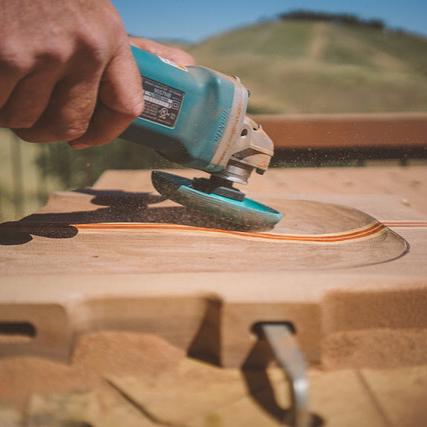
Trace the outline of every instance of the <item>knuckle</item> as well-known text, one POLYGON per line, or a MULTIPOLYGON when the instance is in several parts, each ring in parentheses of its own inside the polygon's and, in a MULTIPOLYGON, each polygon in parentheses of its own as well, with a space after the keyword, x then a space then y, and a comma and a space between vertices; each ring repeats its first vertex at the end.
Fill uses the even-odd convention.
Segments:
POLYGON ((53 127, 50 120, 49 124, 43 123, 37 124, 35 126, 27 128, 21 127, 17 128, 13 128, 14 132, 22 139, 29 142, 47 142, 70 141, 80 138, 87 132, 87 125, 80 123, 79 124, 65 125, 61 126, 57 124, 53 127))
POLYGON ((34 126, 37 119, 38 118, 30 114, 24 115, 26 114, 16 114, 13 112, 4 111, 0 111, 0 123, 1 127, 13 129, 28 129, 34 126))
POLYGON ((13 129, 14 133, 21 139, 27 142, 33 143, 46 142, 51 142, 44 138, 40 138, 39 134, 36 132, 31 131, 31 129, 13 129))
POLYGON ((22 139, 28 142, 50 142, 67 141, 71 141, 79 138, 85 134, 85 130, 81 128, 76 128, 70 127, 59 129, 61 128, 53 128, 50 126, 39 128, 34 130, 31 128, 24 128, 14 129, 14 132, 22 139))
POLYGON ((88 128, 89 123, 87 122, 76 122, 64 127, 59 131, 57 136, 60 140, 71 141, 79 138, 83 136, 86 132, 88 128))
POLYGON ((20 51, 13 46, 6 44, 2 44, 0 47, 0 69, 4 71, 20 75, 24 74, 32 68, 33 62, 25 53, 20 51))
POLYGON ((143 112, 144 108, 144 100, 142 96, 133 95, 120 104, 119 108, 112 106, 112 109, 114 109, 121 114, 127 116, 131 120, 137 117, 143 112))
POLYGON ((34 113, 35 114, 30 114, 26 116, 22 117, 21 122, 19 126, 13 126, 16 128, 30 129, 31 128, 34 126, 38 119, 38 115, 34 113))
POLYGON ((29 118, 21 118, 23 119, 18 119, 12 120, 8 123, 8 127, 12 129, 29 129, 33 127, 36 121, 35 119, 29 118))
POLYGON ((44 63, 51 64, 55 66, 64 64, 68 61, 69 57, 69 53, 65 47, 56 46, 51 46, 38 55, 38 61, 44 63))
POLYGON ((122 19, 120 15, 115 8, 111 8, 107 13, 106 17, 108 21, 108 26, 111 30, 111 33, 115 35, 115 36, 119 36, 126 35, 126 31, 125 31, 122 19))
POLYGON ((85 55, 86 59, 89 63, 97 68, 100 67, 106 63, 108 59, 106 44, 103 40, 94 35, 85 32, 80 34, 79 39, 79 48, 81 52, 85 55))
POLYGON ((142 112, 144 109, 144 100, 142 99, 136 99, 129 107, 129 113, 128 113, 130 117, 135 118, 139 116, 142 112))

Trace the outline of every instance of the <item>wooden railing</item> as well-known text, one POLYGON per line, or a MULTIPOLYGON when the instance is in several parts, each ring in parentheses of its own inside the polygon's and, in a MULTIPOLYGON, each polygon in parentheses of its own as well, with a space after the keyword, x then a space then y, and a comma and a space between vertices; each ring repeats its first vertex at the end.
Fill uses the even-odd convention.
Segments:
POLYGON ((259 115, 254 118, 259 122, 274 141, 277 159, 299 160, 310 159, 315 163, 325 158, 326 153, 329 160, 354 159, 361 161, 369 159, 397 159, 403 162, 410 158, 427 158, 427 113, 388 113, 376 114, 344 114, 312 115, 259 115))
MULTIPOLYGON (((258 115, 253 118, 261 124, 274 141, 276 153, 272 165, 288 166, 361 165, 371 159, 395 159, 404 164, 411 159, 427 159, 427 113, 420 113, 301 115, 258 115)), ((43 178, 47 173, 40 174, 34 159, 34 150, 43 150, 43 145, 28 144, 21 142, 8 131, 0 130, 1 155, 0 164, 0 221, 19 217, 33 210, 45 200, 47 194, 55 188, 55 183, 49 186, 49 180, 43 178), (31 149, 33 156, 27 155, 31 149)))

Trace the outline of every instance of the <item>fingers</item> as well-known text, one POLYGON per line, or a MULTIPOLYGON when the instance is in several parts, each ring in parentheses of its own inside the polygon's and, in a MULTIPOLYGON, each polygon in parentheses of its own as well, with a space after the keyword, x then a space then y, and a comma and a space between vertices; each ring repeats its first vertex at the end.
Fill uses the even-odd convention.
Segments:
POLYGON ((12 128, 21 138, 35 142, 48 142, 62 140, 77 140, 85 136, 86 144, 93 137, 96 144, 114 138, 142 109, 142 89, 139 75, 130 52, 127 34, 117 11, 110 0, 48 0, 14 1, 0 0, 0 12, 2 25, 0 29, 0 127, 12 128), (31 3, 30 7, 23 7, 24 3, 31 3))
POLYGON ((45 109, 56 82, 63 72, 66 66, 69 49, 68 45, 63 45, 61 49, 57 49, 53 41, 43 53, 34 52, 30 54, 23 49, 17 49, 17 41, 12 47, 0 46, 0 126, 10 128, 29 128, 37 121, 45 109))
POLYGON ((101 73, 97 73, 89 76, 83 75, 70 76, 60 81, 56 86, 48 100, 49 104, 37 122, 30 129, 20 128, 14 128, 15 133, 21 138, 29 142, 52 142, 62 140, 70 140, 81 137, 86 131, 89 125, 90 119, 95 109, 98 92, 98 87, 101 77, 101 73))
POLYGON ((141 78, 129 47, 126 43, 122 46, 106 68, 100 84, 98 96, 98 102, 90 123, 89 127, 83 135, 71 141, 70 144, 73 148, 83 148, 94 145, 100 145, 110 142, 122 133, 139 114, 143 111, 144 103, 141 78))
POLYGON ((91 122, 90 127, 86 133, 82 137, 69 142, 70 146, 75 149, 83 149, 93 146, 107 144, 120 135, 129 125, 134 118, 134 116, 131 117, 127 114, 117 112, 102 104, 100 104, 96 109, 91 122))
POLYGON ((99 100, 107 106, 121 113, 128 114, 134 117, 138 116, 142 111, 144 106, 144 102, 142 86, 142 80, 129 46, 125 43, 119 50, 107 67, 102 78, 99 96, 99 100))
POLYGON ((34 64, 27 67, 27 74, 16 83, 6 103, 0 111, 0 124, 13 130, 21 138, 30 142, 50 142, 75 138, 81 136, 86 130, 95 107, 99 83, 105 66, 97 56, 90 54, 90 50, 85 44, 81 43, 78 49, 68 44, 55 45, 51 42, 50 51, 46 50, 42 54, 34 55, 34 64))
MULTIPOLYGON (((111 141, 124 131, 133 119, 139 115, 143 109, 143 96, 141 79, 129 47, 126 42, 118 51, 105 69, 100 67, 97 63, 80 68, 80 72, 62 79, 53 88, 46 84, 40 83, 37 103, 33 100, 25 100, 26 86, 32 87, 34 92, 34 81, 29 78, 22 81, 15 87, 12 106, 19 107, 22 102, 28 102, 28 123, 24 125, 11 127, 19 137, 30 142, 52 142, 61 140, 73 141, 70 145, 76 148, 83 148, 93 145, 100 145, 111 141), (22 91, 22 96, 18 96, 22 91)), ((21 110, 19 117, 24 117, 21 110)), ((45 81, 56 81, 52 78, 45 81)))
POLYGON ((17 54, 14 50, 6 45, 2 45, 0 41, 0 115, 2 107, 6 104, 16 85, 21 79, 27 75, 32 64, 22 53, 17 54))
POLYGON ((148 51, 156 55, 164 57, 180 65, 195 65, 195 60, 193 56, 181 49, 169 46, 147 39, 135 37, 130 37, 130 42, 136 46, 140 48, 148 51))
POLYGON ((9 96, 9 98, 0 111, 0 123, 3 127, 14 128, 29 128, 34 125, 43 113, 47 106, 56 81, 58 70, 52 69, 47 69, 42 72, 35 72, 25 77, 15 84, 13 91, 13 96, 9 96))
POLYGON ((9 47, 0 45, 0 127, 9 127, 10 112, 5 111, 5 107, 10 99, 19 81, 25 77, 31 70, 33 63, 34 62, 27 59, 24 54, 15 52, 9 47))
MULTIPOLYGON (((23 139, 30 142, 50 142, 74 139, 84 134, 87 129, 91 117, 95 108, 99 85, 105 65, 100 57, 92 54, 92 50, 89 45, 82 43, 78 50, 75 46, 73 55, 69 53, 63 54, 61 59, 54 62, 53 72, 46 76, 48 68, 45 63, 42 68, 45 72, 45 80, 41 82, 27 79, 23 82, 27 83, 28 87, 24 86, 20 88, 20 84, 14 89, 13 98, 19 108, 20 102, 31 105, 40 113, 36 121, 30 126, 16 126, 12 127, 16 134, 23 139), (20 97, 18 89, 23 89, 20 97)), ((23 117, 22 110, 18 116, 23 117)))
POLYGON ((0 63, 0 122, 0 127, 7 127, 6 123, 3 123, 4 119, 1 118, 1 110, 7 102, 15 87, 19 80, 19 78, 16 74, 8 72, 7 70, 4 70, 0 63))

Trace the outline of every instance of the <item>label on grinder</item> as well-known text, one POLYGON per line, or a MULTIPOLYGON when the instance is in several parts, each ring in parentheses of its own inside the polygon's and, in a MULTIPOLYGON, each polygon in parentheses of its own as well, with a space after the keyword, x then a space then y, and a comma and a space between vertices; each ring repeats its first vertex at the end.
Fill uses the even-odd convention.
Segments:
POLYGON ((145 107, 140 117, 169 127, 174 127, 184 98, 184 92, 153 80, 143 77, 143 83, 145 107))

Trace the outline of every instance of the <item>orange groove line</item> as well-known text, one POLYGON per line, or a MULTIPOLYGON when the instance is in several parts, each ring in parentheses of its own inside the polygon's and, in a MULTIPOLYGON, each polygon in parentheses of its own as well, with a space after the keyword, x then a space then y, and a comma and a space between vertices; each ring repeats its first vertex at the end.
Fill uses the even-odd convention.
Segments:
POLYGON ((333 235, 303 235, 277 234, 257 232, 248 232, 207 228, 203 227, 196 227, 184 225, 173 224, 151 223, 98 223, 94 224, 75 224, 72 226, 82 230, 137 230, 150 229, 165 230, 188 231, 192 231, 212 233, 220 233, 234 236, 283 241, 325 242, 336 242, 356 239, 372 235, 384 230, 386 228, 384 224, 380 223, 376 223, 364 229, 333 235))
POLYGON ((387 226, 390 227, 408 227, 408 228, 412 227, 417 228, 421 227, 422 228, 427 227, 427 221, 421 220, 391 220, 387 221, 383 221, 382 223, 387 226))

